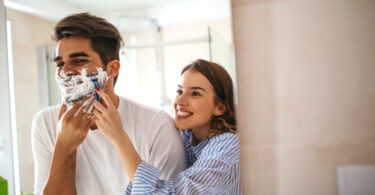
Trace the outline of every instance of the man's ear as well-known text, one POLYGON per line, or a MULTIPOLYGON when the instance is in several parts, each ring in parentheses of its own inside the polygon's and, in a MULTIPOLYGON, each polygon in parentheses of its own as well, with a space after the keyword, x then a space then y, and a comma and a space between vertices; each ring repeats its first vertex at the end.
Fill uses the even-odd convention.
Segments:
POLYGON ((225 113, 226 109, 225 105, 221 102, 220 102, 216 105, 214 113, 215 116, 221 116, 225 113))
POLYGON ((114 78, 114 77, 118 75, 120 67, 120 62, 117 60, 113 60, 109 62, 108 62, 106 67, 106 71, 108 75, 109 76, 114 78))

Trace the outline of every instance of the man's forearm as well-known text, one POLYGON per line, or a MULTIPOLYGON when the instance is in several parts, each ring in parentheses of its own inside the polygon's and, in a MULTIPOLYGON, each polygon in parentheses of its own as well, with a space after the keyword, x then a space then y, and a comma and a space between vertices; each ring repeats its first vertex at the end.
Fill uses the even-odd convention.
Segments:
POLYGON ((50 171, 47 183, 42 194, 47 195, 54 195, 58 194, 65 195, 75 195, 76 193, 75 179, 76 159, 76 149, 72 152, 68 153, 67 152, 64 147, 61 146, 56 143, 54 153, 52 160, 50 171))

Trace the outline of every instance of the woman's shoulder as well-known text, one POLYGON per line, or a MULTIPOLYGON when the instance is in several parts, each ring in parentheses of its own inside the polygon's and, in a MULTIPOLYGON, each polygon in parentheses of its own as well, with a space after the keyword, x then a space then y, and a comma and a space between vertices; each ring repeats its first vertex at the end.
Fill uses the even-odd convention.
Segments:
POLYGON ((223 146, 225 147, 238 146, 238 138, 237 134, 226 132, 228 133, 223 133, 218 135, 212 136, 209 141, 211 146, 213 147, 216 146, 223 146))
POLYGON ((239 148, 238 137, 236 134, 230 133, 225 133, 217 135, 211 137, 208 144, 206 146, 202 152, 205 156, 213 158, 220 158, 227 157, 232 158, 239 159, 239 148))

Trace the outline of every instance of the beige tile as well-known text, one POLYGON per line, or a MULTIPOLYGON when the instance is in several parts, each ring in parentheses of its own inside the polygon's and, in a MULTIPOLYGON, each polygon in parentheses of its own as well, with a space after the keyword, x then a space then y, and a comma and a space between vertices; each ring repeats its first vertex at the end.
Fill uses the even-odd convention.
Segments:
POLYGON ((348 0, 341 1, 307 0, 264 1, 237 0, 233 2, 233 19, 239 94, 238 111, 244 194, 330 194, 337 194, 336 173, 337 165, 360 165, 375 164, 375 119, 375 93, 373 89, 375 85, 374 66, 375 56, 370 52, 375 50, 374 32, 375 2, 362 0, 358 1, 348 0))
POLYGON ((272 3, 278 1, 284 1, 282 0, 232 0, 232 5, 235 6, 246 6, 259 4, 272 3))
POLYGON ((296 194, 312 195, 319 194, 325 195, 337 194, 337 167, 347 165, 375 165, 375 160, 374 143, 363 144, 363 143, 349 143, 347 144, 309 145, 277 145, 249 146, 241 145, 241 174, 243 194, 281 194, 279 195, 296 194))
POLYGON ((375 154, 373 148, 373 144, 352 143, 352 144, 329 145, 291 146, 279 146, 277 154, 278 168, 278 194, 282 195, 291 194, 302 194, 306 195, 313 194, 325 195, 337 194, 337 167, 344 165, 375 165, 375 154))
POLYGON ((242 190, 242 194, 263 195, 272 195, 276 194, 277 190, 277 160, 276 147, 270 146, 241 146, 241 168, 242 190))
POLYGON ((367 142, 375 139, 375 121, 373 117, 375 113, 375 90, 372 90, 375 85, 375 79, 372 75, 375 71, 373 64, 375 57, 371 52, 375 50, 375 40, 373 36, 375 32, 375 25, 371 25, 375 17, 375 1, 333 1, 285 0, 283 1, 258 1, 263 3, 240 5, 234 4, 233 11, 234 36, 236 51, 239 103, 238 107, 239 129, 246 138, 240 140, 248 144, 295 143, 302 144, 307 143, 312 144, 338 142, 362 141, 367 142))
POLYGON ((375 56, 371 53, 375 48, 375 40, 373 36, 375 32, 375 24, 373 26, 375 2, 365 1, 286 1, 274 3, 275 27, 277 34, 275 41, 275 60, 277 64, 275 72, 276 106, 278 120, 277 124, 278 140, 283 143, 303 143, 308 142, 313 143, 329 142, 333 140, 340 141, 368 141, 375 140, 375 120, 373 120, 375 113, 375 90, 370 90, 375 86, 374 67, 375 56))
POLYGON ((260 5, 255 7, 249 6, 237 7, 233 7, 234 38, 236 50, 236 55, 237 73, 239 103, 237 109, 239 124, 239 130, 243 136, 248 137, 240 141, 249 144, 266 144, 275 143, 276 139, 275 125, 277 116, 275 101, 275 89, 274 85, 275 81, 274 74, 275 64, 272 53, 274 49, 273 30, 274 32, 272 23, 274 19, 272 8, 267 5, 260 5), (256 64, 263 64, 257 67, 256 64))

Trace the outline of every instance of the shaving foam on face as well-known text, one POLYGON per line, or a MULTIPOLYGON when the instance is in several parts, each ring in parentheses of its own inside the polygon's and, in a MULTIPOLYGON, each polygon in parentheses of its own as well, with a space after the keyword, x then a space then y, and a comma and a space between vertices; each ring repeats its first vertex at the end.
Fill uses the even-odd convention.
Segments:
POLYGON ((101 68, 97 68, 97 72, 92 72, 94 73, 87 74, 87 68, 83 68, 80 75, 73 75, 72 72, 67 72, 61 71, 60 77, 57 72, 55 77, 61 93, 63 101, 67 106, 68 111, 73 105, 81 100, 85 97, 89 97, 89 99, 85 101, 82 105, 80 109, 85 106, 90 105, 91 107, 87 110, 90 114, 93 109, 91 105, 95 98, 95 93, 96 91, 94 83, 93 84, 92 79, 97 79, 97 86, 102 90, 104 90, 105 85, 108 79, 108 74, 101 68))

